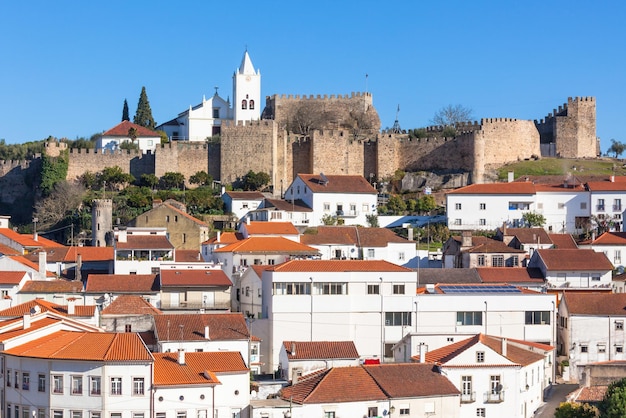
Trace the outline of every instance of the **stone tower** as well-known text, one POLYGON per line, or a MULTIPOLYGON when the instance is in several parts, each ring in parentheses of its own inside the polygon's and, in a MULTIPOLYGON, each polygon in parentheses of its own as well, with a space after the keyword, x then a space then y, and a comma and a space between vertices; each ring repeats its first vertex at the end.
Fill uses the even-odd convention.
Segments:
POLYGON ((235 72, 233 76, 233 99, 234 120, 236 124, 242 121, 259 120, 260 116, 261 96, 261 78, 260 71, 255 70, 247 50, 246 50, 239 68, 235 72))
POLYGON ((113 212, 111 199, 94 199, 92 205, 92 246, 103 247, 107 246, 107 234, 112 231, 112 218, 113 212))

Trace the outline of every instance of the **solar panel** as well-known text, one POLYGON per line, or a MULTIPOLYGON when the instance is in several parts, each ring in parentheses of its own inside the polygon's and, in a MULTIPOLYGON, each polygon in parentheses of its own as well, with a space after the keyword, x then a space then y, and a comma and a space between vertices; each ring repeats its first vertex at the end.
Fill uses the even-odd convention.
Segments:
POLYGON ((520 289, 514 286, 508 285, 487 285, 483 286, 477 285, 440 285, 439 288, 445 293, 512 293, 521 293, 520 289))

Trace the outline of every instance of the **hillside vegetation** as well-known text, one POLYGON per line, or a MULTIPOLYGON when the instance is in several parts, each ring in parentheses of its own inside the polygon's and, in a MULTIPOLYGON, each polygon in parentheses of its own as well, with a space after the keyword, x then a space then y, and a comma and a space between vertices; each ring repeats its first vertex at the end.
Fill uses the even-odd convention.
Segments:
POLYGON ((625 163, 621 160, 609 158, 587 159, 542 158, 537 160, 522 161, 506 165, 497 170, 498 180, 506 180, 509 172, 513 172, 515 178, 526 176, 568 175, 568 174, 584 176, 597 176, 626 175, 625 163))

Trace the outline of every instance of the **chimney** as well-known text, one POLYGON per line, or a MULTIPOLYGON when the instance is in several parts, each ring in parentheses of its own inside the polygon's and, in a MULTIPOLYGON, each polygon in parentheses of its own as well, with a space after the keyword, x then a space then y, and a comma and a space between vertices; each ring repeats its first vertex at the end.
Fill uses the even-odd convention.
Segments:
POLYGON ((428 349, 426 344, 420 342, 419 347, 420 363, 425 363, 426 361, 426 356, 428 349))
POLYGON ((210 340, 209 327, 207 324, 204 328, 204 337, 206 340, 210 340))
POLYGON ((185 353, 183 349, 179 349, 178 352, 178 364, 181 365, 185 365, 185 353))
POLYGON ((216 242, 219 243, 221 238, 221 231, 218 230, 217 233, 217 237, 216 242))
POLYGON ((117 238, 118 242, 122 243, 126 243, 127 241, 127 233, 126 229, 120 229, 118 232, 117 238))
POLYGON ((31 318, 29 313, 27 313, 23 315, 23 329, 29 329, 31 324, 31 318))
POLYGON ((247 217, 246 220, 246 224, 249 225, 250 225, 250 217, 247 217))
POLYGON ((82 256, 83 255, 79 254, 77 256, 77 263, 75 269, 75 280, 78 281, 82 281, 81 271, 82 269, 82 256))
POLYGON ((75 313, 75 298, 69 298, 68 300, 67 311, 68 315, 74 315, 75 313))
POLYGON ((413 241, 414 236, 413 235, 413 229, 410 225, 407 229, 408 233, 408 238, 406 238, 410 241, 413 241))
POLYGON ((615 177, 616 176, 612 175, 610 177, 610 182, 614 182, 615 181, 615 177))
POLYGON ((38 261, 39 273, 42 277, 42 279, 46 279, 47 254, 45 250, 41 250, 38 254, 38 261))
POLYGON ((291 355, 294 356, 296 355, 296 346, 295 342, 292 342, 291 345, 291 355))
POLYGON ((472 245, 472 232, 470 231, 462 231, 462 235, 461 244, 462 247, 471 247, 472 245))
POLYGON ((509 171, 508 174, 508 181, 509 183, 514 181, 514 173, 513 171, 509 171))
POLYGON ((501 345, 502 356, 506 357, 507 355, 507 347, 508 343, 507 342, 507 338, 502 337, 504 338, 501 339, 502 347, 501 345))
POLYGON ((226 190, 225 186, 222 186, 221 191, 221 195, 225 194, 226 190))

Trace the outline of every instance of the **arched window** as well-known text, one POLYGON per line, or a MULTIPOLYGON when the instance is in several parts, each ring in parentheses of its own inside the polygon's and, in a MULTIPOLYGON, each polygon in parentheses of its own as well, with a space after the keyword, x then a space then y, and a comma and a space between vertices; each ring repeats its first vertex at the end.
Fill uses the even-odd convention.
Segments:
POLYGON ((247 102, 246 100, 242 100, 242 105, 241 107, 243 110, 247 109, 247 102))
POLYGON ((254 110, 254 100, 249 100, 249 108, 250 110, 254 110))

